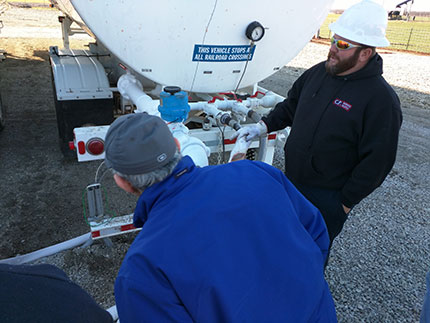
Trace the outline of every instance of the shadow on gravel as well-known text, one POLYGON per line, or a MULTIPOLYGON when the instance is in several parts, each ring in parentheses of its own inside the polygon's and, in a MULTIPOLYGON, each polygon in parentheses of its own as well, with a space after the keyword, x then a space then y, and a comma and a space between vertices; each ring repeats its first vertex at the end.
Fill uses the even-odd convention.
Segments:
MULTIPOLYGON (((33 51, 33 60, 10 55, 0 65, 0 90, 2 94, 3 103, 7 106, 6 125, 0 136, 0 220, 2 235, 0 242, 0 259, 29 252, 58 243, 88 232, 89 228, 83 219, 82 192, 88 184, 92 183, 99 161, 79 164, 75 159, 65 159, 60 152, 49 63, 47 51, 33 51)), ((111 207, 120 215, 132 213, 136 199, 117 189, 108 173, 103 181, 109 193, 111 207)))

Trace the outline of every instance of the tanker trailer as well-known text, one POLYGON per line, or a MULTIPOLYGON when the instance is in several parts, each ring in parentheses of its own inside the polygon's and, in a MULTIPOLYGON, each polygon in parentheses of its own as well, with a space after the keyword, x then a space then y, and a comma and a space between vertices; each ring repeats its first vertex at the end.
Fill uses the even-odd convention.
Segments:
MULTIPOLYGON (((185 2, 171 0, 153 1, 131 0, 127 1, 51 0, 53 4, 66 15, 61 18, 64 48, 51 47, 50 52, 59 135, 63 151, 69 146, 76 150, 79 162, 104 158, 104 137, 110 123, 117 114, 145 112, 161 116, 169 125, 174 135, 181 143, 181 152, 192 157, 198 165, 205 165, 210 154, 219 153, 218 163, 234 146, 234 141, 229 140, 230 135, 244 124, 256 122, 284 97, 259 87, 258 82, 276 72, 297 55, 315 33, 325 18, 331 5, 331 0, 318 1, 306 0, 299 2, 288 0, 272 0, 268 4, 247 0, 228 1, 224 0, 206 1, 189 0, 185 2), (96 40, 85 49, 69 49, 68 35, 77 31, 71 27, 73 21, 96 40)), ((250 148, 258 152, 258 159, 271 163, 277 134, 273 133, 264 138, 253 142, 250 148)))

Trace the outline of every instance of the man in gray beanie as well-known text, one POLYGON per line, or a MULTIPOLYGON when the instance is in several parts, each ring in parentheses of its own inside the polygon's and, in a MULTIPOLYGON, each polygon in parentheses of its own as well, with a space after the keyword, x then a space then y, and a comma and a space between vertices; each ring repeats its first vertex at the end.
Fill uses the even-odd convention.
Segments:
POLYGON ((170 131, 163 121, 160 118, 146 114, 127 115, 115 121, 110 128, 106 138, 106 153, 105 162, 107 167, 112 169, 114 173, 114 178, 118 186, 128 192, 139 195, 143 192, 145 188, 162 180, 170 174, 181 158, 174 140, 170 131))
POLYGON ((112 169, 116 183, 126 191, 140 195, 134 214, 134 226, 143 228, 128 250, 115 283, 115 295, 120 322, 230 322, 234 321, 279 322, 336 322, 334 303, 323 275, 323 267, 329 243, 328 234, 321 213, 301 195, 279 170, 264 163, 244 160, 222 165, 197 168, 189 156, 182 157, 166 123, 157 117, 143 113, 122 116, 113 123, 106 136, 106 165, 112 169))

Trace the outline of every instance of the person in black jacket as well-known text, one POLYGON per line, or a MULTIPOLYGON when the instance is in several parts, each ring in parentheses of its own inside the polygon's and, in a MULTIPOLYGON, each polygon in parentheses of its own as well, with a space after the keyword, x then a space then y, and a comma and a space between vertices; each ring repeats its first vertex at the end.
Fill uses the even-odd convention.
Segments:
POLYGON ((285 173, 306 198, 318 207, 324 217, 328 229, 331 242, 340 232, 350 210, 364 198, 374 191, 384 180, 392 168, 395 161, 399 132, 402 120, 399 98, 382 76, 382 58, 375 52, 375 47, 390 46, 385 36, 387 17, 386 12, 381 6, 370 0, 364 0, 345 11, 336 22, 330 25, 333 35, 327 60, 312 67, 306 71, 296 80, 284 101, 276 105, 272 111, 257 124, 242 128, 236 133, 236 137, 245 137, 248 141, 258 136, 290 126, 291 130, 285 146, 285 173))
POLYGON ((114 323, 113 318, 109 312, 100 307, 86 291, 69 279, 65 272, 55 266, 46 264, 34 265, 18 265, 0 264, 0 322, 7 323, 39 322, 86 323, 114 323))

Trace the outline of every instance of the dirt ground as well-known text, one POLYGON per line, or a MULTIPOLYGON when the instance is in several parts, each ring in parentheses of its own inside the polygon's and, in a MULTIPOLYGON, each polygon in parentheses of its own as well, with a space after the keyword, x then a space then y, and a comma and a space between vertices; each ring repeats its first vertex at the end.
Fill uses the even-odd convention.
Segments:
MULTIPOLYGON (((83 218, 82 197, 85 186, 93 182, 99 162, 81 163, 64 159, 59 147, 48 53, 49 46, 57 45, 61 47, 61 36, 55 23, 57 13, 44 14, 29 12, 25 17, 23 9, 11 12, 8 18, 0 17, 11 26, 7 34, 0 34, 0 49, 6 49, 7 59, 0 63, 0 93, 7 108, 5 129, 0 135, 0 259, 26 253, 70 239, 90 231, 83 218)), ((355 210, 360 217, 352 216, 340 238, 336 241, 327 275, 338 309, 355 315, 355 320, 349 320, 340 313, 340 321, 389 321, 393 318, 400 317, 406 322, 408 317, 414 322, 418 319, 425 288, 424 279, 425 273, 430 267, 428 252, 430 245, 430 227, 427 221, 412 217, 416 212, 426 215, 430 214, 428 181, 430 148, 430 110, 424 109, 430 101, 430 93, 397 86, 403 101, 404 124, 402 129, 397 163, 392 173, 382 188, 355 210), (377 277, 379 268, 375 264, 385 265, 385 269, 392 272, 393 285, 388 288, 394 299, 384 300, 384 294, 367 289, 380 289, 377 277), (366 312, 372 305, 368 299, 381 296, 381 316, 366 317, 366 312), (378 241, 380 236, 387 235, 399 239, 390 245, 385 242, 382 249, 362 238, 366 234, 369 241, 378 241), (370 254, 376 260, 368 266, 353 263, 351 259, 359 260, 362 253, 370 254), (404 245, 405 254, 401 261, 393 256, 397 252, 394 247, 400 244, 404 245), (361 284, 344 287, 350 276, 355 276, 367 287, 363 288, 361 284), (419 228, 428 233, 411 236, 408 228, 419 228), (364 242, 357 248, 348 244, 351 240, 364 242), (396 230, 390 228, 389 221, 396 221, 396 230), (386 217, 375 223, 375 214, 386 217)), ((130 234, 112 239, 114 249, 98 242, 88 248, 71 250, 41 261, 57 264, 74 280, 91 293, 102 306, 109 307, 114 304, 113 283, 123 257, 134 236, 130 234)), ((132 213, 136 199, 116 188, 110 176, 105 176, 102 183, 107 189, 110 206, 118 214, 132 213)), ((304 69, 299 66, 290 66, 263 82, 264 86, 284 95, 293 81, 304 69)), ((89 41, 85 38, 72 40, 71 47, 81 47, 89 41)))

